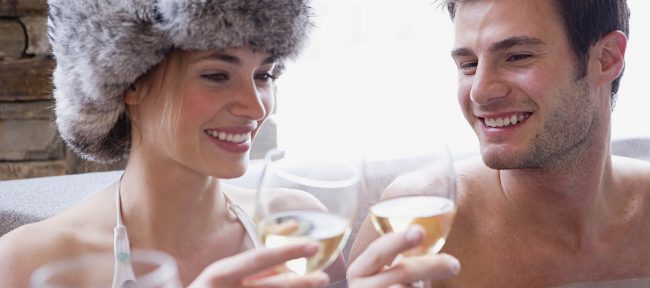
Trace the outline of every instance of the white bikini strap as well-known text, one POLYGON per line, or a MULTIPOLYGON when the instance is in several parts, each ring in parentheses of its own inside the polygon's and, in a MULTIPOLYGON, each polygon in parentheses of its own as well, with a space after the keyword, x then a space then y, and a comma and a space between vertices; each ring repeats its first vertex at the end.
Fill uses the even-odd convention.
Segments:
POLYGON ((253 247, 258 248, 263 246, 258 237, 256 232, 257 228, 255 223, 249 215, 236 203, 232 202, 227 195, 225 197, 227 202, 227 206, 230 211, 237 217, 240 222, 244 227, 248 236, 249 242, 253 247))
POLYGON ((114 255, 115 261, 113 283, 112 288, 134 287, 135 277, 131 263, 130 245, 126 228, 123 224, 121 213, 122 213, 121 204, 121 187, 124 174, 123 173, 117 184, 115 196, 117 215, 116 227, 114 229, 114 255))

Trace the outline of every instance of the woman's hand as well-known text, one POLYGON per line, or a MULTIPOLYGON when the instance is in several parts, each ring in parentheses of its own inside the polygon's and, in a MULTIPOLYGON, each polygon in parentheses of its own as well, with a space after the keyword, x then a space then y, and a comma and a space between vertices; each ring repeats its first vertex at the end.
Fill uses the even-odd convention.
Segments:
POLYGON ((217 261, 206 268, 192 283, 189 287, 194 288, 233 288, 238 287, 245 288, 280 288, 325 287, 329 282, 329 277, 323 272, 314 273, 304 276, 278 275, 274 268, 279 265, 289 260, 305 257, 313 256, 319 249, 318 245, 311 243, 306 243, 302 244, 293 244, 271 249, 266 248, 250 250, 234 256, 217 261))
POLYGON ((428 255, 413 257, 404 257, 396 264, 392 265, 396 257, 401 253, 420 244, 424 236, 424 232, 420 226, 414 226, 401 233, 392 233, 381 236, 372 242, 351 264, 347 270, 348 288, 410 287, 410 283, 421 281, 430 281, 448 278, 458 274, 460 270, 460 264, 456 258, 446 254, 428 255))

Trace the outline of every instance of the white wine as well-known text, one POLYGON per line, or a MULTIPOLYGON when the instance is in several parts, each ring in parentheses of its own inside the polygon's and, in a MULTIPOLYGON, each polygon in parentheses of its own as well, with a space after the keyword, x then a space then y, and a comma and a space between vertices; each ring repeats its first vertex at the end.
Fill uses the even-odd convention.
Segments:
POLYGON ((374 227, 380 234, 384 234, 392 232, 402 232, 412 225, 419 225, 424 228, 425 234, 424 239, 421 245, 404 253, 405 256, 411 256, 438 253, 444 245, 448 234, 452 225, 456 210, 454 202, 446 198, 434 196, 410 196, 390 199, 380 202, 371 207, 371 217, 374 227))
POLYGON ((317 242, 319 245, 319 251, 313 257, 295 259, 287 262, 286 267, 290 270, 300 275, 311 272, 323 270, 328 266, 336 259, 346 242, 349 235, 349 224, 348 220, 339 216, 324 212, 312 211, 290 211, 270 215, 259 223, 258 228, 258 233, 264 245, 270 248, 278 247, 289 244, 307 241, 317 242))

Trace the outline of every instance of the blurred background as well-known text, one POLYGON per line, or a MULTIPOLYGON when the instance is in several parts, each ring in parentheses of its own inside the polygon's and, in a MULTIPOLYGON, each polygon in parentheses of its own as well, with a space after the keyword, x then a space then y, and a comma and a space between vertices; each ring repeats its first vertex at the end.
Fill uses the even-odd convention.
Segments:
MULTIPOLYGON (((286 149, 311 151, 331 155, 380 159, 398 159, 426 153, 436 144, 445 143, 458 158, 478 153, 478 144, 472 131, 465 121, 456 101, 456 69, 449 55, 453 41, 453 29, 448 14, 430 0, 312 0, 315 11, 315 28, 305 53, 295 62, 289 63, 287 71, 278 82, 278 127, 267 130, 260 141, 256 141, 253 157, 259 157, 268 146, 279 145, 286 149)), ((82 161, 66 150, 57 133, 53 121, 50 75, 54 62, 49 56, 46 28, 47 5, 45 0, 0 0, 0 180, 26 178, 120 169, 124 163, 108 166, 82 161)), ((643 84, 648 75, 645 69, 650 63, 650 16, 650 0, 628 0, 632 12, 631 33, 627 54, 627 64, 613 118, 612 139, 650 137, 650 129, 644 117, 650 106, 650 98, 643 84)))

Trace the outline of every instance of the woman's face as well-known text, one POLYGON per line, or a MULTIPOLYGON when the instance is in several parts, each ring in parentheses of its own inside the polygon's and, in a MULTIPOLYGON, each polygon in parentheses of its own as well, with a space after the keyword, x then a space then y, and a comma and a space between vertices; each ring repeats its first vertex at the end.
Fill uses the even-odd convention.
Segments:
MULTIPOLYGON (((274 104, 274 76, 275 61, 268 53, 258 52, 246 48, 204 52, 173 52, 167 57, 181 57, 177 59, 168 59, 154 71, 151 81, 160 85, 151 85, 147 95, 139 100, 135 111, 130 107, 131 114, 136 124, 131 158, 138 154, 162 161, 161 166, 172 165, 192 170, 199 173, 220 178, 231 178, 241 176, 246 169, 252 138, 273 108, 274 104)), ((169 169, 172 167, 160 167, 160 169, 169 169)), ((130 98, 127 92, 127 104, 130 98)))

